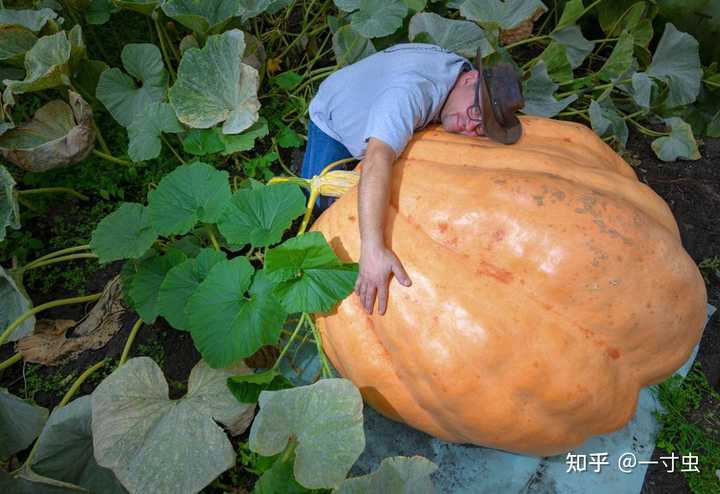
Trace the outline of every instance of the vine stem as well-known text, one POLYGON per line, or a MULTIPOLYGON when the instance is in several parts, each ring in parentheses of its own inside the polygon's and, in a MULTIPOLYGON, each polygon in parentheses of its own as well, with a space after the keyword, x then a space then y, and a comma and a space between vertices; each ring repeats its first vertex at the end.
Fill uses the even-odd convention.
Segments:
POLYGON ((503 47, 508 50, 522 45, 534 42, 542 41, 551 37, 548 35, 539 35, 541 36, 536 36, 524 39, 503 47))
POLYGON ((163 141, 170 149, 175 156, 182 164, 186 164, 185 160, 181 157, 174 147, 165 136, 161 133, 160 136, 163 141))
POLYGON ((0 363, 0 372, 1 372, 7 368, 18 362, 22 360, 22 355, 19 351, 11 357, 0 363))
POLYGON ((25 312, 20 316, 9 326, 5 330, 0 336, 0 346, 10 337, 20 324, 33 315, 48 309, 60 306, 86 302, 96 301, 102 296, 102 292, 97 294, 56 300, 42 304, 25 312))
POLYGON ((287 343, 280 353, 273 366, 270 370, 276 370, 280 362, 288 350, 290 346, 296 337, 303 323, 307 317, 307 313, 303 312, 296 326, 287 343))
POLYGON ((23 272, 40 267, 53 264, 72 260, 81 259, 87 259, 98 258, 97 254, 91 253, 82 253, 78 254, 73 254, 65 256, 61 256, 35 263, 30 267, 26 266, 20 269, 23 272))
POLYGON ((206 225, 206 230, 213 246, 213 247, 216 251, 220 251, 221 249, 218 241, 212 229, 212 225, 206 225))
POLYGON ((316 347, 322 363, 322 373, 323 377, 332 377, 333 375, 328 363, 327 358, 323 350, 320 336, 315 325, 312 320, 312 318, 308 316, 307 320, 313 334, 313 338, 315 339, 316 347))
POLYGON ((139 330, 143 323, 142 317, 138 317, 131 330, 124 348, 119 362, 118 367, 122 366, 127 360, 131 348, 135 338, 139 330))
POLYGON ((92 152, 95 155, 105 160, 115 163, 131 167, 132 163, 126 160, 120 159, 97 150, 98 149, 93 149, 92 152))
POLYGON ((45 188, 29 189, 17 191, 17 195, 27 195, 47 193, 64 193, 72 195, 76 197, 81 200, 86 201, 90 199, 88 197, 78 192, 71 188, 61 187, 47 187, 45 188))
POLYGON ((175 82, 176 78, 176 75, 172 66, 171 61, 166 48, 164 39, 159 22, 156 14, 153 19, 157 33, 158 39, 163 57, 167 66, 171 79, 171 84, 175 82))
POLYGON ((94 116, 91 120, 92 125, 99 143, 103 151, 104 152, 109 155, 113 155, 109 148, 100 130, 95 121, 94 116))
POLYGON ((68 254, 85 250, 90 250, 90 245, 86 244, 80 246, 72 247, 53 252, 43 256, 30 262, 22 268, 27 269, 32 265, 39 262, 49 259, 61 256, 68 254))
POLYGON ((669 133, 663 133, 652 130, 645 127, 638 122, 632 118, 627 118, 627 120, 631 122, 641 133, 646 135, 650 137, 661 137, 669 135, 669 133))

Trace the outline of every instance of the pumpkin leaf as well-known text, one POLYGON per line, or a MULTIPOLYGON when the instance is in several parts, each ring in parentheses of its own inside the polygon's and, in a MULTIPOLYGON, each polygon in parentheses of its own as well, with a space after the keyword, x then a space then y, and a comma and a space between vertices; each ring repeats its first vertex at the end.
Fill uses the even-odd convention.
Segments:
POLYGON ((221 136, 223 135, 219 128, 213 127, 208 129, 191 129, 182 140, 183 148, 185 152, 198 156, 204 156, 210 154, 214 154, 219 152, 225 150, 225 145, 221 136))
POLYGON ((266 62, 267 57, 263 42, 248 32, 244 32, 246 47, 243 54, 242 63, 243 63, 252 67, 260 73, 261 73, 266 62))
POLYGON ((100 76, 104 71, 109 69, 108 65, 103 61, 99 60, 84 60, 71 79, 74 87, 82 90, 85 94, 93 96, 96 95, 96 91, 100 76))
POLYGON ((30 30, 36 33, 42 30, 48 21, 57 19, 58 17, 56 12, 49 8, 42 8, 37 10, 31 9, 17 9, 4 8, 0 10, 0 27, 13 26, 20 26, 30 30))
POLYGON ((289 91, 296 87, 296 86, 302 82, 303 78, 298 74, 294 71, 290 70, 277 75, 273 77, 271 82, 282 90, 289 91))
POLYGON ((339 301, 345 298, 352 292, 357 276, 357 264, 352 263, 342 264, 320 232, 310 232, 290 239, 267 252, 265 259, 264 270, 270 280, 278 285, 272 291, 281 301, 287 312, 324 312, 329 310, 339 301))
POLYGON ((564 29, 575 24, 576 21, 584 14, 585 10, 582 0, 570 0, 565 3, 561 17, 554 29, 553 33, 564 29))
POLYGON ((42 90, 64 85, 69 82, 69 65, 74 44, 77 48, 78 34, 81 41, 80 26, 76 25, 70 32, 60 31, 54 34, 41 37, 26 54, 24 64, 26 72, 25 77, 22 81, 8 80, 3 81, 11 93, 18 94, 42 90))
POLYGON ((340 66, 345 66, 356 62, 372 54, 376 53, 376 49, 370 40, 359 33, 350 25, 346 25, 339 28, 333 35, 333 50, 337 61, 340 66))
POLYGON ((32 469, 40 475, 83 487, 92 492, 99 492, 111 494, 119 494, 127 492, 118 481, 112 471, 97 464, 93 455, 93 442, 91 426, 91 396, 83 396, 63 407, 53 411, 38 440, 37 449, 33 458, 32 469))
POLYGON ((632 75, 632 90, 630 94, 637 105, 645 109, 649 109, 653 87, 657 87, 655 83, 646 73, 637 72, 632 75))
POLYGON ((292 436, 298 443, 294 468, 294 475, 298 482, 308 488, 331 488, 339 485, 364 449, 365 441, 362 422, 362 399, 358 390, 350 381, 343 379, 323 379, 312 385, 277 391, 262 391, 259 399, 260 411, 252 425, 249 441, 250 449, 264 456, 270 456, 283 452, 292 436))
POLYGON ((295 480, 293 473, 293 463, 292 458, 285 461, 278 460, 273 463, 268 470, 263 473, 254 486, 253 494, 309 494, 317 491, 313 491, 304 487, 295 480))
POLYGON ((676 161, 677 159, 694 160, 700 159, 700 154, 692 130, 691 126, 679 117, 671 117, 664 120, 670 128, 670 135, 658 138, 653 141, 651 146, 658 158, 664 161, 676 161))
POLYGON ((221 152, 222 155, 228 155, 239 152, 250 150, 254 148, 256 139, 267 136, 269 132, 267 120, 261 116, 251 127, 239 134, 227 134, 219 133, 220 139, 225 147, 221 152))
POLYGON ((146 15, 150 15, 160 3, 160 0, 112 0, 115 4, 124 9, 135 11, 146 15))
POLYGON ((157 101, 150 104, 137 113, 132 122, 127 128, 129 140, 128 156, 136 162, 153 159, 159 156, 161 149, 161 133, 175 133, 182 132, 184 128, 177 119, 172 108, 168 103, 157 101))
POLYGON ((222 252, 207 248, 201 250, 195 259, 188 259, 170 269, 161 284, 158 295, 157 304, 159 312, 174 328, 185 331, 189 331, 188 317, 185 309, 190 297, 207 276, 211 268, 220 261, 226 260, 226 256, 222 252))
POLYGON ((621 114, 617 110, 608 97, 599 102, 593 99, 590 104, 589 113, 593 130, 602 137, 609 135, 613 136, 623 149, 627 143, 628 131, 627 125, 621 114))
POLYGON ((128 43, 122 50, 121 57, 124 68, 132 77, 124 73, 118 68, 112 68, 105 71, 100 76, 96 91, 96 96, 107 108, 118 123, 127 128, 151 103, 163 101, 168 79, 160 51, 154 44, 144 43, 128 43), (141 86, 137 85, 134 79, 140 80, 141 86))
POLYGON ((21 227, 20 220, 19 206, 17 202, 14 190, 16 183, 12 176, 4 166, 0 165, 0 241, 4 240, 6 236, 6 229, 11 228, 16 230, 21 227))
POLYGON ((552 41, 545 49, 541 55, 541 59, 545 62, 548 74, 550 78, 561 83, 573 80, 573 69, 567 54, 565 46, 559 43, 552 41))
POLYGON ((210 36, 202 49, 189 48, 185 51, 179 66, 177 80, 169 92, 169 99, 180 121, 193 128, 210 128, 223 121, 222 133, 237 134, 248 128, 257 121, 260 105, 257 94, 259 76, 257 70, 240 62, 245 46, 243 31, 233 29, 222 34, 210 36))
POLYGON ((436 492, 430 476, 437 470, 437 465, 421 456, 407 457, 398 456, 383 459, 377 470, 367 475, 345 480, 332 494, 361 494, 369 492, 390 492, 398 494, 432 494, 436 492))
POLYGON ((211 268, 206 278, 189 298, 186 308, 190 329, 194 343, 206 361, 213 367, 224 367, 251 355, 264 345, 277 344, 286 314, 276 298, 267 292, 253 293, 248 297, 244 296, 250 285, 254 270, 246 258, 241 256, 228 261, 220 261, 211 268))
POLYGON ((669 91, 664 104, 669 108, 692 103, 697 97, 700 89, 702 73, 697 42, 691 35, 678 31, 672 23, 666 23, 664 31, 653 56, 651 64, 647 69, 647 74, 666 83, 669 91))
POLYGON ((556 30, 550 35, 553 40, 564 47, 566 56, 570 63, 572 69, 579 67, 585 59, 593 50, 595 43, 586 39, 578 26, 572 25, 560 30, 556 30))
POLYGON ((509 30, 532 18, 539 9, 544 12, 548 9, 541 0, 466 0, 460 6, 460 14, 467 19, 477 22, 482 26, 498 26, 504 30, 509 30))
POLYGON ((151 220, 158 233, 165 236, 185 234, 193 228, 198 221, 206 223, 215 223, 230 201, 231 195, 227 172, 217 170, 208 164, 200 162, 194 162, 189 164, 182 165, 163 177, 156 189, 148 193, 148 208, 151 220))
POLYGON ((302 139, 293 129, 286 125, 281 124, 279 133, 277 135, 276 142, 279 147, 284 148, 295 148, 302 147, 304 143, 302 139))
POLYGON ((634 45, 632 36, 629 32, 625 31, 621 35, 609 57, 598 72, 599 78, 605 81, 609 81, 616 79, 624 73, 631 67, 633 60, 633 47, 634 45))
POLYGON ((522 112, 528 115, 536 115, 546 117, 551 117, 556 115, 571 103, 577 99, 577 95, 573 94, 559 100, 555 99, 554 92, 560 87, 550 79, 544 62, 541 60, 532 68, 530 78, 523 82, 525 103, 522 112))
POLYGON ((239 7, 236 15, 241 16, 242 22, 246 22, 249 19, 257 16, 269 10, 272 4, 272 0, 239 0, 238 3, 239 7))
POLYGON ((255 247, 269 246, 280 241, 284 232, 291 224, 294 219, 304 213, 305 207, 305 196, 297 185, 284 183, 260 188, 239 190, 233 194, 230 203, 225 209, 217 222, 218 229, 229 242, 239 247, 249 243, 255 247))
POLYGON ((446 19, 432 12, 419 12, 412 17, 409 24, 409 40, 415 42, 424 42, 434 44, 468 58, 474 57, 478 49, 481 48, 482 57, 494 53, 494 49, 487 39, 482 28, 470 21, 446 19))
POLYGON ((85 19, 88 24, 95 25, 100 25, 104 24, 110 20, 111 14, 119 12, 121 9, 111 0, 90 0, 90 4, 85 11, 85 19))
POLYGON ((223 472, 235 464, 235 452, 225 433, 213 420, 218 420, 236 431, 248 423, 255 407, 238 403, 225 385, 226 378, 238 372, 240 368, 213 370, 201 361, 194 367, 189 378, 187 395, 178 400, 169 400, 168 386, 159 367, 148 357, 137 357, 129 360, 104 380, 92 394, 92 427, 95 457, 99 465, 110 468, 130 492, 198 492, 223 472))
POLYGON ((208 34, 220 32, 225 25, 238 13, 238 0, 197 1, 189 0, 166 0, 160 5, 163 11, 167 16, 176 20, 191 30, 198 34, 204 39, 208 34))
POLYGON ((160 288, 168 273, 171 269, 186 260, 185 254, 171 248, 165 255, 155 256, 142 260, 138 263, 137 270, 133 275, 129 291, 130 297, 135 303, 133 307, 147 325, 153 323, 159 314, 158 299, 160 288))
MULTIPOLYGON (((28 311, 32 306, 25 294, 21 292, 13 278, 0 266, 0 327, 6 328, 24 313, 28 311)), ((20 324, 9 338, 8 341, 16 341, 25 336, 32 333, 35 326, 36 320, 33 315, 20 324)))
MULTIPOLYGON (((4 388, 0 388, 0 458, 6 458, 28 447, 42 431, 48 415, 47 409, 36 406, 11 394, 4 388)), ((7 299, 3 298, 3 303, 7 299)))
POLYGON ((351 15, 351 26, 359 33, 368 38, 374 38, 391 35, 401 27, 404 19, 408 13, 408 6, 401 0, 359 0, 358 5, 358 10, 351 15))
POLYGON ((32 48, 38 39, 32 31, 26 28, 18 26, 6 26, 0 28, 0 61, 11 64, 22 66, 25 58, 25 53, 32 48))
POLYGON ((92 127, 92 109, 76 92, 69 91, 69 105, 61 100, 50 101, 36 111, 32 119, 9 130, 0 136, 0 154, 14 164, 29 171, 40 172, 77 163, 85 159, 93 149, 95 138, 95 133, 92 127))
POLYGON ((228 378, 227 383, 230 390, 238 401, 242 403, 256 403, 262 391, 272 391, 292 388, 293 384, 284 376, 280 373, 272 369, 260 373, 239 375, 228 378))
POLYGON ((103 218, 92 233, 90 245, 94 253, 98 255, 100 264, 122 259, 137 259, 144 255, 158 238, 158 234, 151 222, 148 208, 136 203, 123 203, 116 211, 103 218))

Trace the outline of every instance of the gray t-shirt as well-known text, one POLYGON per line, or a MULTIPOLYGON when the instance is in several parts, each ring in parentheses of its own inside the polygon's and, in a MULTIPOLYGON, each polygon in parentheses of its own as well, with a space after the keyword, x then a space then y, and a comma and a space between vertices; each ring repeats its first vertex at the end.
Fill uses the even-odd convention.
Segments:
POLYGON ((321 130, 344 145, 358 160, 364 156, 369 138, 375 137, 390 145, 397 155, 401 153, 415 130, 420 129, 437 118, 447 97, 463 68, 469 68, 470 64, 466 59, 434 45, 414 43, 396 45, 343 68, 324 80, 309 107, 310 118, 321 130))

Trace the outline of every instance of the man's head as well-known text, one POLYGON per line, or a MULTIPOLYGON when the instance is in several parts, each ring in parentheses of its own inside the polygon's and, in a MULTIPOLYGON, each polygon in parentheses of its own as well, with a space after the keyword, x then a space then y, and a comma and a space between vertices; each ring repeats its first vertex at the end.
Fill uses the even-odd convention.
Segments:
POLYGON ((524 105, 520 82, 513 68, 508 64, 499 64, 489 70, 483 70, 481 58, 479 53, 475 61, 477 69, 464 72, 459 75, 445 102, 440 114, 443 127, 446 131, 472 136, 481 136, 486 135, 493 140, 507 144, 515 143, 522 134, 521 124, 514 113, 524 105))

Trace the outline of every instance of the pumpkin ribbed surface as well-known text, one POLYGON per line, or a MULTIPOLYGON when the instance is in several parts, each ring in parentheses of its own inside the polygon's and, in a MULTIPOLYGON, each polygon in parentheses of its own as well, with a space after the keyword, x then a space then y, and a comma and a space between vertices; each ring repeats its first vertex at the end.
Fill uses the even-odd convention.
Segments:
MULTIPOLYGON (((403 422, 446 441, 470 443, 538 456, 563 453, 590 437, 622 428, 635 412, 640 387, 663 381, 685 362, 700 337, 705 317, 706 292, 700 272, 681 244, 677 225, 666 203, 636 177, 634 171, 587 127, 573 123, 525 116, 523 138, 513 146, 447 133, 436 127, 417 133, 395 165, 385 235, 387 245, 397 254, 413 282, 410 288, 391 280, 386 315, 367 315, 354 293, 332 312, 317 319, 325 350, 338 371, 357 385, 368 403, 388 417, 403 422)), ((357 188, 353 188, 318 219, 313 229, 323 232, 337 254, 345 261, 359 260, 360 244, 357 211, 357 188)))

